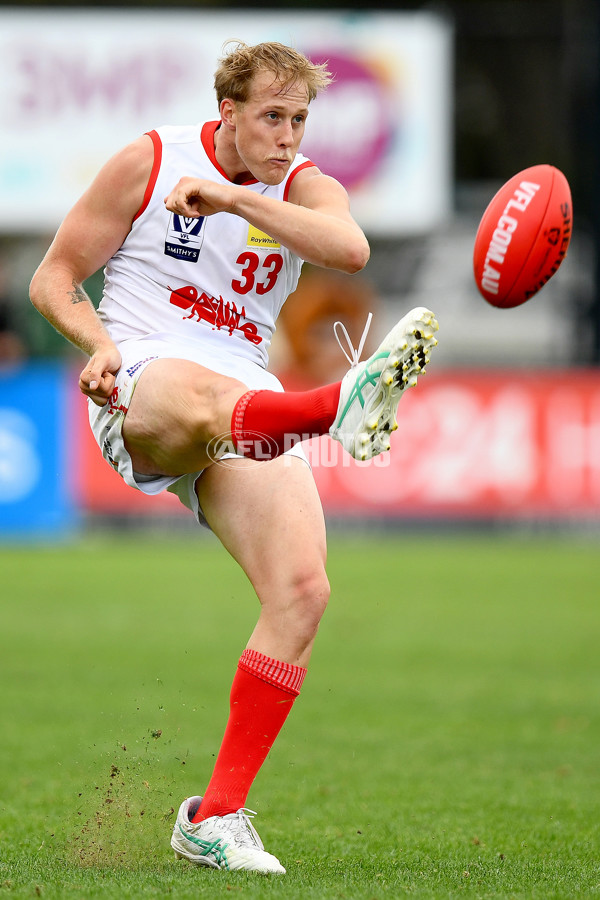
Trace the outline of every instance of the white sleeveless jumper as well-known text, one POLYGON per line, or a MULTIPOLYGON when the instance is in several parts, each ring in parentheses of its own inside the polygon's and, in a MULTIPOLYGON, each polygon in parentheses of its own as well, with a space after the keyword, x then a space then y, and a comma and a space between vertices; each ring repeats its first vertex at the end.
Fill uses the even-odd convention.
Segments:
MULTIPOLYGON (((104 294, 98 312, 115 343, 139 339, 166 342, 175 346, 184 344, 190 353, 197 343, 200 362, 203 347, 212 355, 237 356, 266 368, 270 343, 281 306, 297 284, 303 260, 239 216, 224 212, 197 219, 187 219, 167 211, 163 201, 183 175, 224 183, 231 183, 215 159, 214 136, 218 121, 192 126, 164 126, 148 134, 154 142, 155 160, 143 203, 122 246, 106 265, 104 294)), ((298 153, 281 185, 271 186, 252 180, 243 185, 247 190, 285 201, 296 172, 313 164, 298 153)))

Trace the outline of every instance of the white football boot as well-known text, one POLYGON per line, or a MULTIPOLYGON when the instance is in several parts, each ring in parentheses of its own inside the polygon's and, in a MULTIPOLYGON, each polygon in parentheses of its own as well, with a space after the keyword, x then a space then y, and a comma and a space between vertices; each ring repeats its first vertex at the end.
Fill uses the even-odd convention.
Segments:
POLYGON ((336 322, 334 328, 338 343, 352 365, 342 381, 337 415, 328 433, 356 459, 365 460, 390 449, 390 432, 397 430, 396 411, 405 388, 416 385, 418 375, 424 373, 431 349, 437 345, 436 335, 438 323, 432 311, 418 306, 411 311, 391 330, 371 357, 362 363, 359 360, 371 319, 370 314, 357 351, 353 348, 343 323, 336 322), (350 349, 351 356, 345 351, 336 329, 340 326, 350 349))
POLYGON ((285 874, 286 871, 275 856, 265 851, 262 841, 250 821, 250 817, 256 814, 252 811, 243 808, 234 813, 223 816, 214 816, 193 824, 188 817, 191 804, 197 809, 202 798, 192 797, 184 800, 180 807, 171 840, 171 845, 177 858, 185 858, 196 865, 231 871, 250 871, 265 874, 285 874))

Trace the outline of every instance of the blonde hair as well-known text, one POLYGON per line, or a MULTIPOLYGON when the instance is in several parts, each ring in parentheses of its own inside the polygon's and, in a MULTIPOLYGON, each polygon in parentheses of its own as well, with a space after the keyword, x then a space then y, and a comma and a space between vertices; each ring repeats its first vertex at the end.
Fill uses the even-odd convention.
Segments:
POLYGON ((224 55, 219 61, 214 84, 219 105, 226 98, 242 103, 247 102, 253 78, 258 71, 268 71, 273 73, 275 80, 285 88, 298 81, 306 85, 309 102, 317 96, 318 92, 324 90, 333 80, 331 73, 327 71, 327 64, 315 64, 302 54, 294 49, 277 42, 266 42, 251 46, 239 41, 227 41, 223 47, 224 55), (225 48, 234 43, 235 47, 227 52, 225 48))

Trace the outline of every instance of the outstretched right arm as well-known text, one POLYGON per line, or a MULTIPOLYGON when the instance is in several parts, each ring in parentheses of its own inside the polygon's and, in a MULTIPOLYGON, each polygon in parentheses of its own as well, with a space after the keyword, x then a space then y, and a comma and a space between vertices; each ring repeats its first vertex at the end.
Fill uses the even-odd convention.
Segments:
POLYGON ((119 152, 106 163, 90 187, 70 211, 60 227, 54 240, 31 282, 30 297, 33 304, 58 331, 91 358, 81 374, 79 384, 83 393, 99 405, 104 405, 112 393, 115 376, 121 364, 120 354, 103 325, 82 286, 83 282, 106 263, 119 249, 130 229, 134 217, 141 206, 153 164, 154 154, 151 138, 143 136, 119 152))

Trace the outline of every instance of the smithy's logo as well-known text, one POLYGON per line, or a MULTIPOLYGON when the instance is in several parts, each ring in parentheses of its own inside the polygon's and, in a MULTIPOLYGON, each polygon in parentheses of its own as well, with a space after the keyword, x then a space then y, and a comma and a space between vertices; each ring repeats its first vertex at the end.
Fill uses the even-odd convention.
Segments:
POLYGON ((263 339, 258 333, 257 327, 254 323, 245 321, 245 307, 238 311, 235 302, 225 302, 221 296, 217 299, 204 292, 199 295, 197 289, 193 286, 184 286, 172 291, 170 297, 170 303, 183 310, 189 310, 189 315, 182 318, 192 320, 196 317, 197 322, 205 321, 211 325, 214 330, 226 330, 231 336, 234 331, 241 331, 246 339, 256 345, 260 344, 263 339))
POLYGON ((188 218, 172 213, 166 235, 164 254, 182 260, 197 263, 204 236, 204 226, 205 217, 193 218, 188 218))

